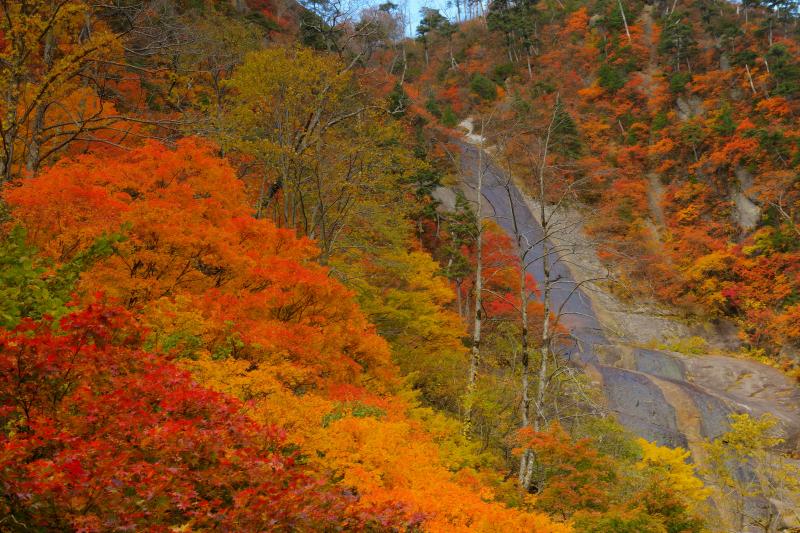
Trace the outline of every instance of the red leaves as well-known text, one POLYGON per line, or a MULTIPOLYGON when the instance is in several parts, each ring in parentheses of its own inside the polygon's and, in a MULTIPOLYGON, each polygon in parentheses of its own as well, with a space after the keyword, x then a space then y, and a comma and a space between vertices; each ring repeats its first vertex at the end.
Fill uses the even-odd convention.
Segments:
POLYGON ((330 521, 356 524, 364 517, 348 518, 348 500, 324 487, 282 450, 283 433, 247 419, 239 403, 196 385, 189 375, 160 357, 141 351, 138 341, 141 332, 127 311, 95 303, 64 318, 56 331, 49 322, 27 322, 0 337, 0 421, 4 430, 0 437, 0 482, 4 488, 0 511, 28 527, 95 530, 148 528, 157 530, 191 524, 192 529, 229 529, 264 530, 302 528, 312 529, 330 521))
POLYGON ((532 450, 542 471, 536 505, 553 513, 559 513, 565 518, 582 509, 604 511, 608 507, 611 497, 610 492, 615 476, 615 465, 612 459, 599 453, 589 439, 572 440, 568 434, 557 424, 553 424, 547 431, 535 432, 529 429, 520 431, 517 436, 520 447, 519 451, 528 448, 532 450))

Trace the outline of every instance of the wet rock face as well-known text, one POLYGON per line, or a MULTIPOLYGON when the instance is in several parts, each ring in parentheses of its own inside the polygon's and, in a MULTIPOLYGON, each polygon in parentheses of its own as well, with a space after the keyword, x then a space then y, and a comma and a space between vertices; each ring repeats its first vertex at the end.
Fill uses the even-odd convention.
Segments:
POLYGON ((604 391, 608 402, 608 406, 616 415, 620 423, 638 435, 648 440, 672 447, 688 448, 688 440, 678 427, 675 410, 666 399, 662 391, 644 374, 607 366, 600 366, 598 370, 602 376, 604 391))
POLYGON ((786 439, 786 448, 793 450, 800 450, 800 391, 790 378, 778 370, 754 361, 714 355, 708 355, 697 357, 689 357, 685 360, 688 376, 697 386, 716 395, 734 411, 748 413, 755 417, 768 413, 777 418, 786 439))
MULTIPOLYGON (((769 412, 779 420, 789 448, 800 449, 800 390, 791 379, 776 369, 754 361, 717 355, 704 355, 694 356, 617 344, 595 348, 599 367, 609 366, 639 375, 635 389, 626 393, 610 389, 620 387, 630 387, 630 383, 616 378, 613 382, 603 381, 606 396, 627 409, 628 420, 646 414, 640 407, 630 402, 619 403, 618 398, 628 396, 652 399, 655 395, 642 390, 642 380, 649 380, 654 388, 664 388, 664 382, 671 384, 671 394, 664 395, 664 401, 673 407, 672 414, 661 409, 650 415, 667 418, 675 417, 683 443, 692 438, 713 439, 726 431, 728 414, 735 412, 745 412, 757 417, 769 412), (678 416, 697 418, 699 424, 695 436, 689 428, 682 427, 678 416)), ((659 431, 650 431, 662 445, 677 440, 670 436, 659 438, 659 431)), ((672 428, 670 419, 666 426, 672 428)))
MULTIPOLYGON (((607 327, 609 317, 621 315, 610 307, 623 306, 598 287, 588 291, 577 285, 574 265, 577 256, 572 256, 569 269, 564 262, 556 262, 551 273, 559 279, 553 294, 554 308, 562 307, 566 313, 561 320, 576 341, 574 347, 565 356, 584 366, 602 388, 610 410, 614 412, 622 424, 641 436, 665 445, 694 448, 705 439, 712 439, 727 431, 727 416, 733 412, 745 412, 757 417, 767 412, 778 418, 788 448, 800 451, 800 389, 780 371, 754 361, 716 355, 690 356, 663 350, 643 349, 634 344, 645 338, 663 338, 665 330, 684 331, 688 329, 663 318, 636 313, 636 321, 615 320, 614 328, 607 327), (631 323, 636 331, 626 331, 631 323)), ((511 208, 508 194, 502 186, 510 182, 490 161, 485 169, 483 197, 487 205, 485 212, 511 233, 511 208)), ((542 240, 542 230, 525 199, 512 182, 511 198, 515 205, 517 219, 530 242, 542 240)), ((478 157, 476 148, 464 142, 461 146, 464 175, 469 184, 464 193, 474 189, 478 157)), ((528 270, 542 287, 543 281, 541 264, 530 264, 528 270)), ((712 338, 712 346, 721 344, 712 338)), ((532 255, 541 256, 538 248, 532 255)))
POLYGON ((643 349, 639 349, 635 351, 636 356, 635 361, 637 370, 644 373, 658 377, 681 382, 686 380, 686 370, 683 364, 667 353, 654 350, 643 349))

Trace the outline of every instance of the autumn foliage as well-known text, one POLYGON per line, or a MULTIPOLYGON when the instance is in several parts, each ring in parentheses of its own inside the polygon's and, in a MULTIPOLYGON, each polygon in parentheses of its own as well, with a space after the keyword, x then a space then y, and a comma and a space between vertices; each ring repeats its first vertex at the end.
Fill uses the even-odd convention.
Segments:
MULTIPOLYGON (((29 240, 58 265, 112 232, 124 236, 114 242, 113 252, 84 273, 77 287, 80 299, 90 302, 98 289, 125 305, 127 311, 90 304, 89 311, 120 321, 114 327, 65 319, 61 328, 75 336, 49 334, 34 342, 77 344, 93 371, 68 399, 81 408, 68 416, 82 445, 95 440, 95 430, 116 442, 158 434, 165 439, 163 451, 185 466, 211 472, 206 461, 218 461, 218 477, 183 478, 171 472, 168 460, 138 455, 145 446, 133 445, 130 461, 149 461, 150 469, 130 482, 136 489, 119 488, 123 496, 150 486, 154 517, 133 514, 131 520, 156 524, 156 519, 200 527, 208 518, 254 530, 276 505, 275 519, 291 525, 292 520, 337 524, 413 524, 423 520, 427 531, 490 530, 503 523, 512 529, 551 531, 567 530, 538 514, 507 509, 476 483, 465 485, 439 460, 440 454, 413 402, 398 394, 399 381, 386 342, 375 333, 348 291, 314 260, 319 252, 311 241, 251 216, 241 185, 228 165, 202 143, 188 138, 173 149, 154 143, 113 158, 90 154, 63 161, 5 194, 16 220, 28 228, 29 240), (86 420, 104 420, 123 409, 130 409, 130 428, 120 421, 120 435, 86 420), (245 483, 270 471, 285 491, 245 483), (80 340, 87 329, 111 337, 89 342, 80 340), (144 325, 125 335, 130 312, 144 325), (256 450, 250 439, 259 432, 269 435, 256 450), (292 468, 300 457, 314 475, 292 468), (193 503, 208 511, 201 517, 193 515, 193 503), (97 367, 88 362, 100 357, 111 359, 97 367), (142 346, 170 357, 147 355, 142 346), (170 452, 170 445, 196 452, 170 452), (214 484, 236 484, 238 492, 214 484), (210 483, 212 488, 198 488, 190 483, 210 483), (282 452, 290 445, 299 449, 296 453, 282 452), (187 508, 185 514, 175 513, 172 507, 187 508), (249 449, 247 462, 238 453, 249 449), (162 499, 175 491, 177 500, 162 499)), ((83 477, 90 467, 113 469, 97 456, 68 464, 83 477)), ((98 502, 99 523, 120 512, 98 502)), ((63 372, 68 347, 62 356, 54 356, 54 372, 63 372)), ((27 322, 20 327, 39 332, 44 327, 27 322)), ((42 442, 62 439, 59 434, 45 433, 42 442)), ((121 479, 113 472, 91 477, 121 479)))
MULTIPOLYGON (((631 440, 615 425, 594 431, 584 411, 593 398, 553 403, 554 417, 579 420, 567 431, 557 424, 540 431, 520 430, 521 300, 526 298, 525 361, 541 359, 543 308, 535 281, 520 269, 517 244, 497 226, 477 220, 464 196, 446 210, 441 201, 457 180, 453 128, 470 116, 492 117, 486 133, 500 159, 523 179, 532 177, 534 139, 553 113, 559 122, 543 164, 560 178, 542 195, 586 214, 586 231, 601 243, 597 255, 619 275, 628 297, 670 305, 694 317, 735 320, 745 351, 777 360, 800 347, 800 134, 797 129, 800 71, 796 13, 782 11, 784 3, 681 3, 593 0, 580 3, 488 1, 480 17, 473 2, 455 1, 459 24, 428 8, 415 41, 403 37, 403 16, 391 2, 344 16, 336 3, 275 0, 109 3, 31 0, 0 5, 0 267, 0 441, 0 530, 434 531, 701 531, 702 504, 708 494, 684 451, 631 440), (483 334, 475 399, 465 397, 479 227, 482 232, 483 334), (530 492, 515 483, 516 451, 529 450, 537 469, 530 492), (461 426, 466 404, 475 411, 470 430, 461 426)), ((585 385, 573 366, 553 375, 563 396, 585 385)))
POLYGON ((797 61, 797 5, 792 2, 667 6, 662 3, 589 1, 569 6, 543 2, 531 6, 497 0, 490 5, 486 28, 468 21, 448 44, 461 63, 452 65, 442 44, 412 81, 413 91, 431 110, 446 104, 460 113, 451 123, 471 115, 493 116, 497 140, 523 180, 530 163, 514 141, 521 136, 502 132, 543 129, 556 97, 574 122, 579 142, 568 158, 551 153, 551 163, 569 174, 575 185, 572 198, 586 216, 588 232, 599 242, 599 257, 617 271, 632 299, 648 298, 678 308, 688 316, 731 320, 737 324, 744 351, 790 365, 800 343, 796 326, 798 279, 798 135, 797 126, 800 65, 797 61), (468 87, 476 73, 502 87, 509 96, 492 102, 470 98, 468 87))
MULTIPOLYGON (((352 511, 353 498, 331 490, 310 470, 298 464, 296 455, 288 450, 282 429, 261 425, 247 417, 240 402, 199 386, 186 371, 162 357, 142 350, 145 332, 127 311, 99 302, 74 310, 55 324, 46 319, 39 322, 27 321, 0 336, 0 420, 5 428, 0 440, 0 479, 4 488, 0 506, 3 516, 13 517, 12 526, 90 531, 133 529, 167 530, 171 528, 273 530, 322 528, 334 523, 344 527, 359 527, 372 518, 352 511)), ((395 518, 388 514, 383 525, 388 526, 395 518)))

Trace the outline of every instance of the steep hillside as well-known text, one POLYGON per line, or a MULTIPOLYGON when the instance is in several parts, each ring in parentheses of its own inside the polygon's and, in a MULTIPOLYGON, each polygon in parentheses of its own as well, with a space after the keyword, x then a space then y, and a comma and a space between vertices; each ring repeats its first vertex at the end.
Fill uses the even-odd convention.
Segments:
MULTIPOLYGON (((605 406, 633 432, 669 445, 689 447, 710 480, 715 459, 704 443, 725 433, 730 411, 776 419, 785 439, 782 449, 796 455, 798 422, 797 399, 797 297, 800 288, 798 214, 800 143, 797 135, 799 80, 797 7, 794 3, 738 6, 723 2, 681 4, 625 2, 493 2, 484 16, 455 25, 434 9, 423 9, 415 43, 407 43, 402 76, 411 111, 461 164, 456 170, 465 195, 509 234, 513 251, 505 261, 525 265, 539 287, 516 300, 540 302, 554 314, 554 324, 567 329, 558 352, 575 360, 605 392, 605 406), (456 141, 464 134, 456 124, 467 128, 466 138, 486 150, 482 155, 456 141), (535 200, 530 206, 517 191, 518 186, 535 200)), ((743 519, 718 492, 714 502, 730 530, 757 528, 752 517, 771 505, 756 500, 770 497, 781 515, 792 524, 795 496, 770 496, 754 490, 743 519)), ((477 316, 471 329, 480 331, 502 317, 488 309, 480 323, 477 316)), ((558 393, 543 408, 534 394, 533 411, 539 416, 560 401, 558 393)), ((532 337, 547 347, 559 334, 548 336, 545 317, 545 333, 536 330, 532 337)), ((434 195, 457 213, 452 193, 434 195)), ((529 387, 541 391, 544 381, 534 385, 522 379, 523 404, 529 387)), ((567 413, 548 413, 543 419, 569 419, 567 413)), ((522 330, 522 357, 525 362, 526 332, 522 330)), ((545 363, 537 360, 533 367, 544 372, 545 363)))
POLYGON ((532 131, 545 127, 557 99, 575 131, 560 162, 573 186, 570 201, 582 203, 594 214, 588 228, 602 244, 601 255, 621 277, 622 287, 634 297, 651 296, 701 318, 730 317, 739 325, 744 349, 757 357, 767 357, 791 368, 798 345, 798 236, 798 174, 800 155, 797 127, 800 74, 796 9, 794 2, 734 5, 724 2, 493 2, 485 18, 466 22, 454 32, 431 14, 420 27, 416 54, 406 73, 407 91, 429 119, 451 127, 470 114, 492 118, 485 132, 523 181, 532 181, 529 163, 532 131))
POLYGON ((0 505, 0 531, 381 531, 702 532, 795 527, 800 474, 785 450, 794 445, 795 388, 779 371, 744 359, 690 357, 710 352, 698 324, 714 318, 721 333, 731 319, 741 328, 741 340, 709 335, 716 348, 777 362, 794 354, 797 332, 797 181, 795 15, 792 6, 668 5, 613 1, 455 4, 464 22, 424 8, 417 40, 408 40, 399 5, 287 0, 153 0, 101 3, 90 0, 0 2, 0 505), (574 269, 580 252, 602 276, 574 269), (633 308, 646 311, 639 321, 615 323, 633 308), (673 324, 664 336, 652 324, 673 324))

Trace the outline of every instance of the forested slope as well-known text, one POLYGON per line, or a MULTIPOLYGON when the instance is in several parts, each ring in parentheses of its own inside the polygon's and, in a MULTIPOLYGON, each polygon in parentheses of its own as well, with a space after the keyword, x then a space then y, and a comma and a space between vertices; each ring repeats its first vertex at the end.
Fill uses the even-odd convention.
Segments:
POLYGON ((797 5, 792 2, 599 2, 492 2, 481 19, 466 22, 455 32, 436 10, 427 11, 418 30, 419 49, 410 71, 415 101, 441 123, 451 127, 470 114, 492 115, 493 125, 486 130, 504 149, 503 158, 530 182, 531 131, 545 127, 557 99, 567 116, 562 128, 571 132, 561 145, 564 179, 573 183, 572 201, 583 203, 596 213, 590 228, 602 243, 604 259, 621 273, 625 288, 640 298, 648 295, 700 317, 731 317, 738 323, 745 347, 758 357, 766 356, 791 367, 797 351, 798 239, 798 154, 797 123, 799 84, 797 5))
MULTIPOLYGON (((509 150, 498 154, 523 177, 527 143, 550 116, 558 116, 554 156, 574 201, 594 206, 604 216, 592 229, 609 243, 602 256, 623 273, 631 298, 652 294, 701 314, 724 314, 740 320, 749 348, 770 357, 796 342, 796 181, 790 171, 796 163, 793 36, 795 19, 748 8, 744 32, 732 36, 717 75, 703 37, 717 32, 695 7, 683 18, 670 6, 624 5, 628 30, 612 3, 490 4, 482 17, 457 24, 426 9, 418 41, 405 40, 399 6, 277 1, 117 2, 24 0, 0 5, 0 529, 12 531, 222 530, 227 531, 702 531, 714 505, 687 452, 640 440, 620 428, 581 369, 561 362, 566 332, 539 295, 547 293, 519 261, 517 244, 458 194, 447 210, 435 198, 460 179, 454 125, 471 115, 484 117, 485 135, 509 150), (751 226, 728 218, 734 204, 763 213, 751 226)), ((792 465, 765 460, 778 441, 772 419, 735 418, 727 436, 705 444, 716 457, 717 478, 729 480, 731 459, 753 461, 769 482, 754 497, 779 500, 794 489, 792 465)), ((754 519, 742 511, 737 520, 776 519, 769 499, 754 519)), ((736 482, 731 490, 747 502, 757 488, 736 482)), ((740 20, 729 4, 712 4, 724 20, 740 20)))

